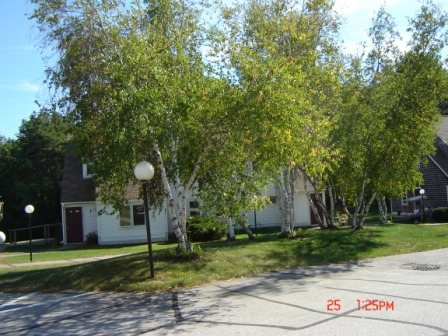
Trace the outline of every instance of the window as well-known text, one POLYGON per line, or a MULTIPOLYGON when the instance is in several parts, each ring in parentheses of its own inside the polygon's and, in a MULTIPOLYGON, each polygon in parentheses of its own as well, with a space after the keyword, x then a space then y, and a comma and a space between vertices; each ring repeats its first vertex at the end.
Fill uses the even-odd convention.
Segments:
POLYGON ((126 227, 129 226, 145 225, 144 206, 142 205, 129 205, 131 206, 126 206, 121 209, 120 212, 120 226, 126 227))
POLYGON ((83 178, 91 178, 93 175, 94 174, 93 169, 93 164, 83 164, 82 166, 83 174, 83 178))
POLYGON ((199 206, 199 202, 195 200, 196 201, 190 201, 189 204, 189 210, 190 216, 199 216, 200 214, 199 206))
POLYGON ((121 209, 120 210, 120 226, 131 226, 131 222, 130 207, 128 206, 126 206, 121 209))
POLYGON ((401 198, 401 204, 404 205, 408 205, 407 196, 408 195, 403 195, 401 198))
POLYGON ((270 201, 272 204, 276 204, 277 202, 277 197, 275 196, 269 196, 270 201))
POLYGON ((136 225, 144 225, 145 223, 145 219, 144 206, 142 205, 134 205, 132 206, 133 212, 133 224, 136 225))

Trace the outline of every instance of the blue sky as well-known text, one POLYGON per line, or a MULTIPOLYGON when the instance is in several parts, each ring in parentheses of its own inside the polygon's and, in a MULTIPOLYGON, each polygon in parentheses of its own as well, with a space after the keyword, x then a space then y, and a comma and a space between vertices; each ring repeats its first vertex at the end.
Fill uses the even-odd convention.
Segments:
POLYGON ((32 6, 25 0, 0 0, 0 135, 10 138, 14 138, 18 131, 23 119, 28 119, 32 112, 37 109, 34 102, 44 90, 42 86, 44 65, 38 49, 34 47, 37 43, 37 35, 32 28, 32 24, 25 16, 25 12, 29 10, 32 6))
MULTIPOLYGON (((47 96, 46 89, 43 85, 45 64, 38 48, 38 33, 33 26, 33 22, 27 19, 25 14, 30 12, 32 8, 27 0, 0 0, 0 135, 9 138, 15 138, 23 119, 27 120, 32 113, 38 109, 34 101, 45 103, 47 96)), ((367 39, 366 33, 375 12, 380 8, 381 4, 386 4, 386 10, 395 17, 397 24, 406 24, 405 16, 413 16, 420 6, 418 0, 336 0, 336 7, 346 18, 346 22, 343 26, 341 32, 347 48, 350 52, 355 52, 359 42, 367 39)), ((436 3, 442 6, 448 11, 448 0, 435 0, 436 3)))

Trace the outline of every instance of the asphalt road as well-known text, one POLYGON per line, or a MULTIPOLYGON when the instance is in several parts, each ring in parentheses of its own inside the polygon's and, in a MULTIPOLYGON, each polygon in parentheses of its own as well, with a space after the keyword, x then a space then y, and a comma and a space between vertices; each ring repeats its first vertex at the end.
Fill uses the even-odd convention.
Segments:
POLYGON ((374 259, 356 263, 294 269, 282 272, 274 272, 251 277, 218 283, 174 293, 147 293, 131 294, 109 293, 41 293, 22 294, 0 293, 0 335, 227 335, 429 335, 448 335, 448 248, 434 251, 374 259))

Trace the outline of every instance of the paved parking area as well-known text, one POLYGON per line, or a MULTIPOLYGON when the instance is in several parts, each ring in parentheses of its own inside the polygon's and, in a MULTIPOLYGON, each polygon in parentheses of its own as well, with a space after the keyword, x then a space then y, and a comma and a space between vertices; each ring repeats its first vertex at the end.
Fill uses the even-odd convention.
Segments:
POLYGON ((299 268, 281 272, 275 272, 218 283, 174 293, 144 293, 134 294, 112 293, 43 293, 21 294, 0 293, 0 335, 212 335, 437 335, 448 335, 448 248, 434 251, 374 259, 356 263, 299 268))

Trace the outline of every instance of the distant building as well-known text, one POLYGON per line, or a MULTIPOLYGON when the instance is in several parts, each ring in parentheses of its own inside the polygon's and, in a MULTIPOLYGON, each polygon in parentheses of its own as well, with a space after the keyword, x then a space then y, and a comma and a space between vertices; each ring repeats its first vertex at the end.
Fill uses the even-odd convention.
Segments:
POLYGON ((448 116, 442 116, 442 120, 439 126, 437 136, 434 142, 436 149, 435 154, 428 156, 428 165, 419 167, 423 175, 424 183, 406 194, 400 199, 391 199, 392 213, 412 213, 416 210, 421 209, 422 203, 422 196, 419 189, 423 188, 425 192, 423 196, 423 207, 443 207, 448 206, 448 120, 448 116))

